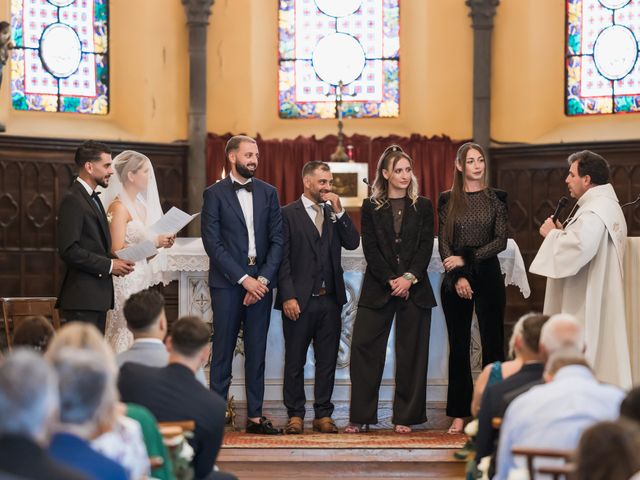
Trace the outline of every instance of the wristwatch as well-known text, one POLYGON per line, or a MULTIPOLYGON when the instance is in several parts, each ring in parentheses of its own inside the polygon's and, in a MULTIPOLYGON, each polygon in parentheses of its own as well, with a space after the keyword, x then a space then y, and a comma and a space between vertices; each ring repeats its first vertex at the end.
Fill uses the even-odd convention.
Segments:
POLYGON ((269 281, 266 277, 262 276, 258 276, 257 279, 259 282, 266 286, 268 286, 270 282, 269 281))
POLYGON ((405 279, 409 281, 413 284, 415 284, 419 281, 418 280, 415 275, 409 272, 406 272, 401 276, 405 279))

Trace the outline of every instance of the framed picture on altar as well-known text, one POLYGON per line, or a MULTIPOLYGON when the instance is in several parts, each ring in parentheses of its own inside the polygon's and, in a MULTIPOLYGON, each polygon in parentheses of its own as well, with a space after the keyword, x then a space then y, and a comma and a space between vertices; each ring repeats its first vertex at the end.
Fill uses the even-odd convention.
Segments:
POLYGON ((330 167, 333 177, 333 192, 339 196, 344 207, 360 207, 363 201, 368 195, 368 185, 363 182, 368 177, 368 164, 360 162, 326 162, 330 167))

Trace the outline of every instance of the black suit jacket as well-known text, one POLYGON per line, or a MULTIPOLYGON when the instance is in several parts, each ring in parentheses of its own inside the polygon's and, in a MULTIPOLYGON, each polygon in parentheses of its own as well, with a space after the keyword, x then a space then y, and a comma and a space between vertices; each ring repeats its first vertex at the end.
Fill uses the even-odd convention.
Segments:
POLYGON ((369 199, 365 199, 362 206, 361 228, 363 249, 367 264, 358 305, 372 308, 382 308, 391 298, 391 289, 388 282, 408 271, 416 276, 419 282, 411 287, 409 300, 423 308, 431 308, 437 305, 427 274, 427 268, 431 258, 434 240, 434 220, 432 201, 425 197, 418 197, 416 204, 412 206, 409 198, 405 200, 399 248, 399 262, 394 252, 396 235, 394 231, 392 209, 388 203, 376 210, 376 205, 369 199))
MULTIPOLYGON (((495 417, 503 417, 508 406, 504 400, 510 393, 517 390, 521 390, 523 386, 530 384, 541 379, 544 371, 544 364, 540 363, 524 364, 519 371, 502 381, 486 387, 482 397, 480 409, 478 413, 478 433, 476 438, 477 454, 478 459, 493 453, 498 435, 498 433, 492 426, 492 419, 495 417)), ((523 389, 520 393, 524 393, 523 389)))
MULTIPOLYGON (((319 259, 320 253, 317 249, 318 232, 307 212, 301 199, 282 207, 284 246, 284 253, 278 276, 278 291, 275 308, 280 309, 285 300, 296 298, 302 312, 304 311, 313 292, 314 280, 311 274, 314 265, 319 259)), ((354 250, 359 246, 360 236, 346 212, 333 223, 332 218, 332 211, 330 207, 324 206, 324 220, 330 246, 331 261, 333 269, 336 299, 339 305, 344 305, 347 301, 341 261, 341 249, 354 250)))
POLYGON ((167 421, 194 420, 196 425, 194 436, 190 441, 195 453, 193 463, 196 479, 205 478, 210 474, 222 442, 224 429, 226 404, 220 396, 204 387, 195 377, 194 373, 185 366, 173 363, 161 368, 150 367, 133 363, 125 363, 121 368, 118 383, 122 401, 136 403, 148 408, 160 422, 167 421))
POLYGON ((42 447, 27 437, 13 434, 5 434, 0 437, 0 473, 0 478, 4 478, 3 473, 9 473, 21 479, 44 480, 90 480, 86 475, 62 464, 52 459, 42 447))
POLYGON ((61 203, 58 216, 57 235, 58 252, 66 266, 66 270, 58 296, 57 307, 64 310, 81 310, 106 311, 113 308, 113 282, 109 272, 111 265, 111 240, 107 220, 80 182, 75 181, 61 203))

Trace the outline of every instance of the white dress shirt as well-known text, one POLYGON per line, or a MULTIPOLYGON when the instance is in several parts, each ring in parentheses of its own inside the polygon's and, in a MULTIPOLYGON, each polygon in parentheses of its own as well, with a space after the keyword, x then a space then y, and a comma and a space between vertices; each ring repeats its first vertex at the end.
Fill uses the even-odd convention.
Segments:
MULTIPOLYGON (((93 195, 94 191, 86 182, 79 177, 77 177, 76 180, 79 183, 84 187, 90 197, 93 195)), ((107 273, 111 274, 113 266, 113 260, 111 260, 110 263, 109 272, 107 273)), ((93 197, 92 200, 93 202, 93 197)))
MULTIPOLYGON (((507 409, 501 429, 495 475, 494 480, 506 480, 511 469, 521 468, 525 466, 525 457, 513 457, 511 451, 513 446, 519 446, 570 450, 576 448, 583 431, 596 422, 616 419, 619 415, 619 407, 625 393, 615 386, 599 383, 588 368, 578 365, 569 365, 560 369, 550 383, 534 387, 514 400, 507 409)), ((553 463, 553 461, 545 459, 542 463, 553 463)))
MULTIPOLYGON (((256 257, 256 249, 255 234, 253 212, 253 194, 245 189, 235 190, 244 217, 248 235, 248 257, 256 257)), ((245 182, 240 181, 234 177, 230 171, 230 175, 232 182, 236 182, 244 185, 244 184, 253 181, 250 179, 245 182)), ((237 283, 240 284, 249 276, 246 274, 240 278, 237 283)))

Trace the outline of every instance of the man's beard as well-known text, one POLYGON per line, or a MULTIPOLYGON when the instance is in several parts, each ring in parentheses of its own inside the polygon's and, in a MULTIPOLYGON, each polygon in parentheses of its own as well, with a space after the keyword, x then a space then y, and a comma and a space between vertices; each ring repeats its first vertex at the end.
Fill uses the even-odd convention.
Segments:
POLYGON ((106 188, 108 187, 109 179, 111 177, 106 176, 108 177, 96 178, 94 176, 94 180, 98 186, 100 186, 104 188, 106 188))
POLYGON ((236 169, 237 171, 243 178, 248 179, 252 178, 254 175, 254 171, 249 170, 248 168, 243 165, 236 163, 236 169))

